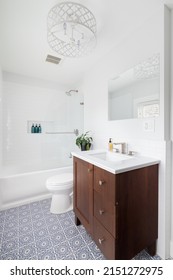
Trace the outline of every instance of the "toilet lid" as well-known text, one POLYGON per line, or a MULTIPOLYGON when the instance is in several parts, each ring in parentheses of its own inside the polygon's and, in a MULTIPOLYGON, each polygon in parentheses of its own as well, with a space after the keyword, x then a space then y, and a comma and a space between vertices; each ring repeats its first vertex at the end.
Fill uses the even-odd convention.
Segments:
POLYGON ((46 182, 47 184, 52 186, 67 185, 72 183, 73 181, 73 173, 62 173, 64 174, 59 174, 52 177, 48 178, 46 182))

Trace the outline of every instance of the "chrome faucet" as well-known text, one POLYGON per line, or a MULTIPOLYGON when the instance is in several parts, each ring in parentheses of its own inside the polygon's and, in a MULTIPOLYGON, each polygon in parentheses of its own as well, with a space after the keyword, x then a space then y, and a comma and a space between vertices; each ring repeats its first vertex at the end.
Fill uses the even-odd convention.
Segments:
POLYGON ((125 154, 126 152, 126 143, 122 142, 116 142, 118 143, 113 143, 113 151, 116 151, 114 152, 125 154), (117 147, 118 146, 120 147, 117 147))

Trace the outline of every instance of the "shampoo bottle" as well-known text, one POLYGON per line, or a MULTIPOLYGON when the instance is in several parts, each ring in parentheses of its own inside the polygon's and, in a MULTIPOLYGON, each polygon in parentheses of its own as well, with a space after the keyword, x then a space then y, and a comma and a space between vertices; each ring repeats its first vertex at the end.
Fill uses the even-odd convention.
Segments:
POLYGON ((113 150, 113 146, 112 139, 111 137, 109 140, 108 146, 108 150, 111 151, 113 150))
POLYGON ((42 133, 42 129, 40 124, 39 123, 38 129, 38 133, 42 133))
POLYGON ((34 124, 32 124, 31 131, 31 133, 34 133, 34 124))
POLYGON ((37 123, 34 128, 34 133, 38 133, 38 132, 37 129, 38 131, 37 123))

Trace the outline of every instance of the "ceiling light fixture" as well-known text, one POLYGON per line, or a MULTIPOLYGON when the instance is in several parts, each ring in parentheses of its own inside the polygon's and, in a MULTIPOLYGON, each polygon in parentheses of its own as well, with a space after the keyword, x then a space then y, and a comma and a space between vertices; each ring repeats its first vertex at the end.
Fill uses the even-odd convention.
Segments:
POLYGON ((67 57, 72 57, 72 58, 84 56, 88 54, 93 50, 96 45, 96 21, 94 15, 84 6, 80 4, 71 2, 63 2, 56 5, 49 11, 47 21, 48 35, 47 33, 48 42, 49 46, 55 51, 61 55, 67 57))
POLYGON ((140 63, 134 67, 134 77, 137 79, 147 79, 158 78, 160 74, 160 55, 158 54, 154 54, 154 55, 141 63, 140 63))

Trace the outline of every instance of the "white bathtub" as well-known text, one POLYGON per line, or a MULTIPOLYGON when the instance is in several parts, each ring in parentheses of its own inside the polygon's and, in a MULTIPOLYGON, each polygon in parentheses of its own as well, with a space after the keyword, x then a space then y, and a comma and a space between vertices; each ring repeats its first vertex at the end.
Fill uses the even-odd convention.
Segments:
POLYGON ((47 179, 48 178, 57 174, 63 173, 64 172, 68 172, 72 171, 72 166, 68 167, 66 167, 47 170, 37 171, 11 175, 0 175, 0 210, 8 209, 9 208, 14 207, 30 202, 47 198, 51 196, 47 189, 46 188, 45 183, 47 179))

